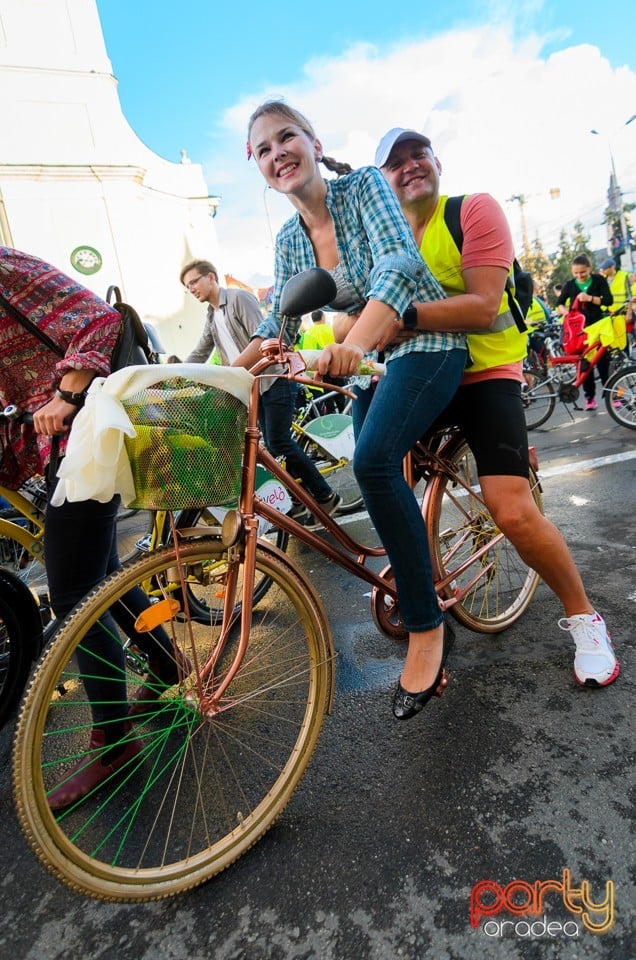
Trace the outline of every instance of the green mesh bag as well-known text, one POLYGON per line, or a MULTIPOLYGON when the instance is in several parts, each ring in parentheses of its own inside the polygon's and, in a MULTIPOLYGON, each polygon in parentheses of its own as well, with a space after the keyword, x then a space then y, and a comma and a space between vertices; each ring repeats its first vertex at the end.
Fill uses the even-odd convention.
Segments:
POLYGON ((140 509, 181 509, 236 502, 240 490, 242 457, 247 416, 246 406, 229 392, 183 379, 174 379, 158 383, 124 400, 123 405, 136 431, 135 438, 124 437, 135 488, 135 499, 129 506, 140 509))

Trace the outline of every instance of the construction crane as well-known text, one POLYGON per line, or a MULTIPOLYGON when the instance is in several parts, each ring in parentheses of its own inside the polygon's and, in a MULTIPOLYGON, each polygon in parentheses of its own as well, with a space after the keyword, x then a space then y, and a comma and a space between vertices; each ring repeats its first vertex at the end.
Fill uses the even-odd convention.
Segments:
MULTIPOLYGON (((529 194, 531 195, 521 194, 514 195, 508 198, 506 202, 518 202, 519 204, 523 247, 523 255, 526 259, 530 257, 531 251, 524 208, 528 201, 529 197, 538 196, 546 196, 542 193, 529 194)), ((560 198, 560 188, 555 187, 549 189, 549 195, 552 200, 560 198)))

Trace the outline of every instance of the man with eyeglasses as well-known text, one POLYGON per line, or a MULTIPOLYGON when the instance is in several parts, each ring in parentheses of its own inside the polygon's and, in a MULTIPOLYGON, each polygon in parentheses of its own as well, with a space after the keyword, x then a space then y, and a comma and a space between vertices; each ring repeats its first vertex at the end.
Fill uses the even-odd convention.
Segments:
POLYGON ((217 268, 208 260, 195 260, 186 264, 181 270, 180 281, 199 302, 208 304, 207 316, 202 334, 194 349, 185 357, 185 362, 206 362, 216 347, 223 365, 230 365, 247 345, 263 318, 257 301, 254 295, 242 289, 227 289, 219 285, 217 268))
MULTIPOLYGON (((221 287, 218 282, 218 273, 213 264, 205 260, 195 260, 185 264, 180 273, 180 281, 199 302, 208 304, 207 317, 202 335, 198 343, 185 359, 186 363, 206 362, 215 347, 223 364, 229 366, 246 348, 263 318, 256 298, 246 290, 221 287)), ((287 468, 294 478, 300 480, 328 513, 336 513, 342 499, 331 488, 317 469, 314 463, 291 437, 291 425, 295 409, 297 385, 284 377, 264 377, 260 383, 261 399, 260 427, 265 444, 272 455, 285 458, 287 468)), ((291 512, 294 518, 312 530, 320 525, 300 503, 294 503, 291 512)))

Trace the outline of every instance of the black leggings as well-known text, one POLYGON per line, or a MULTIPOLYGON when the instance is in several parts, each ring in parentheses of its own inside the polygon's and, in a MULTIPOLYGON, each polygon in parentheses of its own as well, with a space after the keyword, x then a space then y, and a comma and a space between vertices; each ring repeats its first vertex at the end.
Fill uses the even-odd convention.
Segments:
MULTIPOLYGON (((51 603, 56 617, 62 619, 89 592, 120 566, 117 550, 116 521, 119 500, 118 495, 106 504, 91 500, 79 502, 66 501, 58 507, 48 505, 46 513, 45 560, 51 603)), ((104 725, 108 739, 117 740, 121 734, 121 725, 115 721, 125 719, 127 708, 124 652, 117 627, 149 656, 153 670, 162 678, 171 679, 175 671, 171 642, 163 627, 149 633, 137 634, 134 629, 135 618, 150 604, 142 589, 137 587, 130 591, 89 631, 77 650, 78 665, 92 707, 93 721, 96 726, 104 725)))

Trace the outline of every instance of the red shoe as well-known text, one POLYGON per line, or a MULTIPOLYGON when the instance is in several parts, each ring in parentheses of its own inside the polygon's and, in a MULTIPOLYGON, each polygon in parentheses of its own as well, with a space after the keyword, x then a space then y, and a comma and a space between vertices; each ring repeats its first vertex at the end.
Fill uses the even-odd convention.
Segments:
POLYGON ((181 681, 192 672, 192 662, 178 649, 173 651, 174 661, 174 672, 170 678, 156 680, 161 676, 161 672, 155 667, 154 662, 150 660, 150 676, 144 683, 140 684, 133 697, 133 701, 128 711, 128 718, 135 719, 150 712, 152 705, 157 703, 167 688, 181 681))
POLYGON ((58 785, 47 796, 50 809, 56 811, 67 807, 91 793, 121 769, 143 750, 144 744, 140 739, 129 739, 133 727, 129 721, 124 724, 122 739, 119 744, 105 746, 105 731, 96 727, 92 730, 87 754, 66 774, 58 785), (122 751, 105 762, 100 758, 120 746, 122 751))

